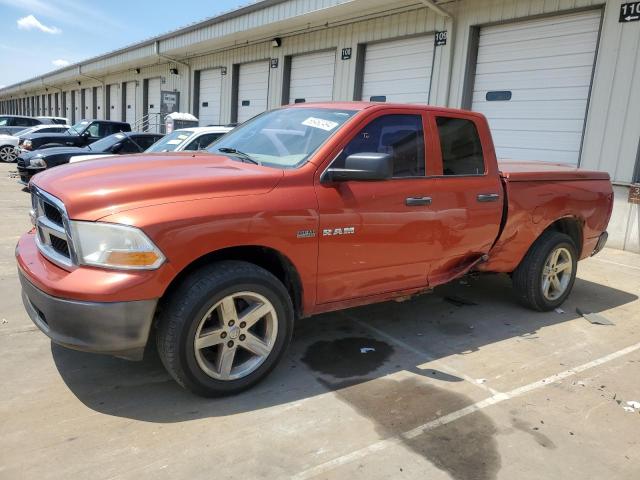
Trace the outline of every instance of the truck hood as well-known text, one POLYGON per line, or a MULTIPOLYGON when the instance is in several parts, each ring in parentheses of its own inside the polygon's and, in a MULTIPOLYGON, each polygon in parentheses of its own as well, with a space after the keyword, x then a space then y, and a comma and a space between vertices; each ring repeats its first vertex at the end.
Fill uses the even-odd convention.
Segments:
MULTIPOLYGON (((81 147, 53 147, 49 148, 30 151, 25 152, 21 155, 23 159, 40 158, 45 158, 52 156, 63 154, 91 154, 92 152, 81 147)), ((98 154, 101 152, 96 152, 93 154, 98 154)))
POLYGON ((32 134, 25 135, 21 137, 23 140, 27 139, 31 140, 44 138, 53 139, 57 139, 61 140, 65 139, 74 138, 78 135, 72 135, 65 133, 30 133, 32 134))
POLYGON ((210 198, 254 195, 266 193, 273 189, 284 175, 283 170, 244 163, 222 155, 185 153, 178 153, 125 155, 65 165, 44 171, 35 176, 31 183, 62 200, 71 219, 94 221, 108 215, 140 207, 210 198))

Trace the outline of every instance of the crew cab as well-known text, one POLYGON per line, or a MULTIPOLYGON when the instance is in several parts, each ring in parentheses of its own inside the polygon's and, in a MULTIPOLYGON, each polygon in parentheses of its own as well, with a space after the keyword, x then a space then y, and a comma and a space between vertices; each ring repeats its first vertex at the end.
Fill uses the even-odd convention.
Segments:
POLYGON ((29 151, 46 148, 67 146, 80 147, 88 145, 100 139, 115 133, 132 131, 130 125, 125 122, 121 122, 105 120, 82 120, 69 128, 63 133, 44 134, 36 133, 31 134, 24 137, 20 144, 21 149, 29 151))
POLYGON ((151 335, 155 335, 160 359, 179 385, 205 396, 233 393, 254 385, 275 367, 291 338, 294 319, 355 306, 410 297, 474 271, 511 273, 514 289, 525 306, 541 312, 556 308, 567 298, 574 284, 578 260, 595 254, 605 245, 613 198, 609 174, 542 162, 498 164, 487 121, 480 113, 425 106, 347 102, 294 105, 263 113, 233 130, 203 153, 144 154, 67 165, 41 173, 31 181, 33 229, 20 238, 16 250, 24 304, 34 323, 56 343, 77 349, 140 360, 151 335))
POLYGON ((109 155, 119 155, 143 152, 164 135, 155 133, 125 132, 113 134, 84 147, 53 147, 30 152, 25 150, 18 159, 17 169, 20 178, 19 183, 27 184, 32 176, 46 169, 69 163, 76 156, 80 156, 84 159, 109 155))

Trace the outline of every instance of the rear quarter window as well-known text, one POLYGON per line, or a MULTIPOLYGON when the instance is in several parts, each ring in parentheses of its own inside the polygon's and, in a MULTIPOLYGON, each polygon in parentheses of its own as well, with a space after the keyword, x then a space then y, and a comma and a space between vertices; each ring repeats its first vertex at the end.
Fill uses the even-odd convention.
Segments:
POLYGON ((485 167, 482 147, 479 135, 474 122, 466 119, 450 117, 437 117, 436 120, 440 141, 443 166, 443 175, 481 175, 485 173, 485 167))

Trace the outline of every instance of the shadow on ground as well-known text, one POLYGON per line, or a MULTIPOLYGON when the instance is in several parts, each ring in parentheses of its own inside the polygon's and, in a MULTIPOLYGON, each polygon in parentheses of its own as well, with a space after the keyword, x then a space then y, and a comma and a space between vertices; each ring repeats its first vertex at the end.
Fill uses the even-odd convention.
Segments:
POLYGON ((563 306, 566 313, 529 311, 517 304, 508 276, 482 275, 444 286, 431 295, 425 295, 403 303, 389 302, 301 320, 296 325, 293 342, 281 363, 267 379, 249 391, 232 397, 213 399, 199 398, 181 389, 166 373, 152 343, 143 361, 136 363, 109 357, 78 352, 52 345, 53 358, 64 381, 77 398, 90 408, 104 414, 157 423, 179 422, 248 412, 298 401, 331 391, 365 417, 369 418, 382 438, 393 437, 455 479, 493 480, 500 468, 501 461, 495 438, 497 429, 490 417, 480 411, 426 432, 420 430, 409 436, 399 435, 471 404, 476 401, 447 387, 448 382, 460 382, 461 378, 440 371, 417 369, 428 358, 436 359, 455 354, 467 354, 487 345, 514 337, 534 338, 538 329, 579 318, 574 308, 599 312, 632 302, 639 297, 620 290, 578 279, 572 295, 563 306), (378 329, 412 346, 424 355, 390 345, 378 329), (431 382, 420 382, 417 376, 387 377, 401 371, 431 377, 431 382))
POLYGON ((182 390, 166 373, 151 344, 143 362, 130 362, 110 357, 73 351, 52 344, 53 359, 62 378, 73 393, 87 406, 101 413, 151 422, 179 422, 204 417, 231 415, 295 401, 332 390, 355 386, 398 371, 407 370, 447 383, 461 379, 433 370, 417 370, 416 365, 424 363, 424 359, 407 352, 398 352, 382 338, 378 338, 366 325, 372 325, 389 331, 401 340, 423 337, 420 346, 426 355, 436 358, 475 351, 483 346, 509 338, 532 336, 542 327, 576 319, 575 306, 599 312, 634 301, 637 297, 626 292, 577 278, 573 294, 564 306, 565 314, 532 312, 517 305, 508 277, 500 275, 483 275, 469 280, 446 285, 431 295, 425 295, 403 303, 390 302, 352 309, 344 313, 326 314, 302 320, 297 323, 292 344, 281 363, 268 379, 249 391, 232 397, 216 399, 202 399, 182 390), (471 300, 478 304, 457 306, 446 300, 449 295, 471 300), (375 347, 375 352, 361 354, 360 348, 375 347))

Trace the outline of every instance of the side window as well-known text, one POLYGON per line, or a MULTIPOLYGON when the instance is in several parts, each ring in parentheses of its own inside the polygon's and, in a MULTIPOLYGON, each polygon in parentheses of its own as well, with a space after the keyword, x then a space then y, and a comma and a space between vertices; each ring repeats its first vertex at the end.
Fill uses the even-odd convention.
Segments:
POLYGON ((15 119, 14 117, 13 125, 16 126, 22 126, 26 127, 34 125, 40 122, 33 122, 32 119, 26 118, 16 117, 15 119))
POLYGON ((344 167, 345 159, 350 155, 357 153, 389 153, 393 158, 394 167, 393 176, 398 178, 424 176, 425 168, 424 134, 421 115, 412 115, 395 114, 382 116, 372 121, 359 132, 346 146, 341 154, 336 160, 333 165, 338 168, 344 167))
MULTIPOLYGON (((121 143, 121 147, 118 152, 119 154, 130 153, 137 153, 140 151, 137 145, 130 140, 129 138, 125 138, 121 143)), ((133 140, 137 143, 139 143, 137 138, 133 138, 133 140)))
POLYGON ((100 133, 99 129, 100 125, 98 123, 94 123, 89 126, 87 131, 91 137, 97 137, 101 136, 98 134, 100 133))
POLYGON ((217 139, 223 135, 220 133, 210 133, 208 134, 204 134, 191 141, 184 150, 203 150, 217 139))
POLYGON ((447 117, 438 117, 436 119, 440 140, 444 175, 479 175, 484 174, 485 170, 483 154, 481 142, 475 124, 471 121, 466 119, 447 117))
MULTIPOLYGON (((150 136, 134 136, 133 139, 139 146, 141 149, 139 151, 137 146, 135 150, 132 150, 136 152, 140 151, 144 151, 148 148, 154 143, 158 140, 158 137, 150 136)), ((127 143, 132 143, 131 141, 127 143)))

